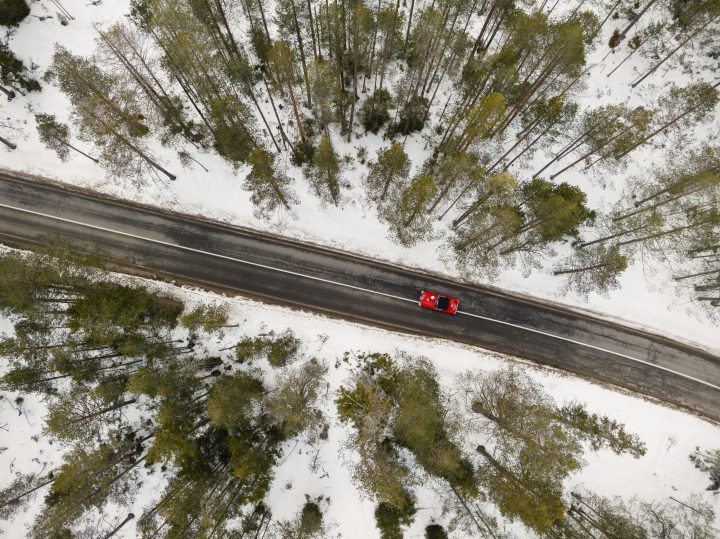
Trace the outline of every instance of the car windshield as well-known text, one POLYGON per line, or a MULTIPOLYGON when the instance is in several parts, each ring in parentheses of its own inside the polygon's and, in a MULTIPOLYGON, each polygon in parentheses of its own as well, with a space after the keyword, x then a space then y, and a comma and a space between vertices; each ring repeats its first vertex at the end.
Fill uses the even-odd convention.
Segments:
POLYGON ((449 307, 450 303, 447 297, 443 296, 439 296, 437 301, 436 308, 437 308, 441 310, 445 310, 449 307))

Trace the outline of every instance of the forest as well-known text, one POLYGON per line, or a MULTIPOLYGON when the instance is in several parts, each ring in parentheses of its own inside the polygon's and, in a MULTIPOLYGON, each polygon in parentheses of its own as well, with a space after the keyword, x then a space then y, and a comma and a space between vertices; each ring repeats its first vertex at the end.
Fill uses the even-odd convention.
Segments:
MULTIPOLYGON (((364 196, 399 247, 408 247, 442 237, 446 261, 468 278, 490 279, 513 266, 528 274, 542 269, 563 280, 565 289, 586 297, 618 288, 618 278, 633 262, 651 268, 670 268, 670 284, 699 311, 712 316, 720 305, 720 278, 718 193, 720 154, 712 134, 717 125, 718 83, 713 75, 717 69, 720 4, 715 0, 579 0, 571 3, 543 0, 435 0, 417 1, 309 0, 133 0, 127 19, 105 28, 96 25, 95 49, 79 55, 56 43, 51 67, 40 77, 44 85, 56 85, 71 103, 71 125, 59 121, 53 111, 34 111, 39 138, 65 162, 72 153, 97 162, 111 178, 140 187, 157 181, 171 190, 174 179, 201 164, 202 156, 213 151, 234 166, 260 220, 295 211, 298 185, 289 170, 297 170, 324 205, 342 207, 347 201, 347 169, 360 166, 364 196), (642 67, 623 102, 599 102, 586 94, 590 79, 619 77, 616 70, 631 58, 642 67), (653 152, 662 157, 626 179, 616 202, 605 208, 589 207, 586 192, 653 152), (361 148, 356 156, 342 155, 341 145, 376 133, 384 142, 373 156, 361 148), (587 59, 599 50, 622 59, 611 72, 602 73, 587 59), (175 154, 182 170, 170 169, 156 154, 159 145, 175 154), (653 90, 648 79, 665 71, 674 75, 653 90)), ((5 47, 1 90, 9 97, 42 89, 32 73, 5 47)))
MULTIPOLYGON (((596 413, 578 401, 559 404, 519 366, 464 372, 448 387, 443 387, 430 360, 406 354, 348 351, 334 365, 346 364, 348 373, 337 390, 328 394, 329 358, 306 356, 302 342, 291 329, 272 328, 223 347, 219 356, 208 355, 206 344, 240 323, 229 318, 227 305, 217 302, 185 303, 110 273, 98 256, 77 252, 59 240, 32 251, 5 250, 0 257, 0 313, 13 321, 14 335, 0 340, 4 365, 0 388, 15 397, 15 406, 21 411, 25 395, 38 395, 47 406, 42 436, 63 447, 61 464, 37 473, 19 471, 8 485, 0 485, 0 519, 12 519, 38 500, 42 506, 27 534, 31 538, 112 537, 132 521, 138 537, 216 537, 305 539, 334 536, 334 523, 324 516, 332 499, 309 491, 291 518, 275 518, 266 497, 276 469, 299 445, 315 456, 305 473, 314 474, 321 466, 314 451, 326 443, 333 423, 347 433, 341 447, 359 496, 374 501, 376 526, 382 538, 401 538, 418 513, 416 490, 430 481, 439 494, 445 523, 426 522, 425 537, 540 537, 569 539, 605 536, 632 539, 717 537, 712 506, 695 495, 688 500, 647 501, 605 497, 589 491, 569 491, 566 479, 585 466, 587 452, 607 451, 641 460, 647 453, 646 444, 617 420, 596 413), (126 513, 146 481, 155 485, 140 514, 126 513), (516 536, 506 527, 512 522, 526 532, 516 536)), ((689 460, 711 478, 710 490, 719 488, 720 450, 698 447, 689 460)))

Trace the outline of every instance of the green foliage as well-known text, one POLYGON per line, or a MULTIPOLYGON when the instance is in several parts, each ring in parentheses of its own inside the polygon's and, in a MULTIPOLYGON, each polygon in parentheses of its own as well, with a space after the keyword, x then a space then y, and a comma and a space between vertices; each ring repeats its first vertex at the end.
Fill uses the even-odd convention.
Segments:
POLYGON ((180 325, 188 329, 193 333, 202 328, 203 331, 210 334, 220 332, 224 326, 228 325, 228 313, 229 307, 225 304, 200 304, 190 311, 180 317, 180 325))
POLYGON ((35 114, 36 126, 40 139, 47 147, 55 151, 59 159, 65 163, 68 159, 70 147, 68 143, 69 131, 67 125, 57 122, 55 115, 39 113, 35 114))
POLYGON ((267 413, 285 438, 293 438, 303 433, 307 433, 308 438, 312 441, 316 441, 324 425, 324 414, 315 406, 323 382, 327 373, 327 367, 313 357, 306 363, 295 369, 286 371, 279 376, 276 389, 266 400, 267 413))
POLYGON ((70 302, 87 287, 89 282, 99 273, 99 261, 96 257, 77 254, 72 250, 70 245, 64 242, 56 241, 29 253, 14 251, 3 253, 0 258, 0 312, 27 316, 33 324, 42 323, 58 303, 70 302))
POLYGON ((556 241, 568 236, 577 238, 579 226, 593 220, 595 216, 595 212, 587 208, 585 204, 587 197, 580 188, 572 186, 564 182, 558 185, 554 185, 546 180, 536 178, 522 186, 522 192, 527 201, 527 205, 530 214, 529 219, 540 222, 537 228, 540 242, 556 241))
POLYGON ((273 335, 263 338, 262 342, 267 355, 267 359, 271 366, 276 368, 283 367, 294 361, 297 357, 301 342, 289 328, 277 336, 273 335))
POLYGON ((40 84, 34 79, 29 76, 25 65, 22 60, 18 59, 6 44, 0 42, 0 83, 7 86, 14 87, 19 87, 25 91, 31 92, 41 90, 40 84))
POLYGON ((95 509, 102 509, 106 504, 128 505, 138 487, 136 466, 141 462, 137 457, 137 448, 133 440, 123 437, 120 441, 112 444, 102 444, 95 449, 89 450, 81 446, 74 449, 64 456, 64 463, 56 473, 42 511, 35 521, 30 534, 33 537, 66 537, 65 531, 86 512, 95 509))
POLYGON ((318 196, 324 201, 337 206, 340 201, 340 185, 339 181, 340 165, 339 160, 329 136, 324 133, 321 137, 319 145, 312 158, 312 165, 309 170, 309 176, 312 184, 318 196))
POLYGON ((263 343, 251 337, 246 337, 236 344, 235 349, 235 357, 238 362, 244 363, 260 356, 264 348, 263 343))
POLYGON ((379 503, 374 512, 376 523, 382 539, 402 539, 403 535, 402 530, 402 526, 408 526, 412 523, 416 510, 414 497, 406 491, 405 495, 406 501, 404 510, 399 510, 396 506, 383 502, 379 503))
POLYGON ((250 112, 244 104, 237 96, 231 95, 215 98, 211 103, 211 116, 213 124, 214 147, 218 153, 226 159, 236 164, 251 162, 250 155, 257 147, 253 134, 246 126, 250 124, 250 112), (233 121, 228 121, 228 118, 233 118, 233 121))
POLYGON ((414 95, 409 98, 400 111, 397 122, 388 129, 388 134, 392 137, 398 134, 409 135, 409 134, 423 129, 428 114, 429 100, 423 96, 414 95))
POLYGON ((448 535, 444 528, 440 525, 436 524, 430 524, 425 529, 425 539, 448 539, 448 535))
POLYGON ((144 328, 173 328, 183 308, 182 303, 172 298, 153 294, 142 288, 106 283, 100 283, 89 288, 82 297, 77 300, 67 309, 68 319, 68 327, 75 332, 84 331, 87 342, 101 344, 110 343, 127 332, 138 331, 144 328))
POLYGON ((398 450, 403 447, 412 453, 420 466, 429 474, 446 480, 457 493, 473 497, 478 493, 472 464, 452 441, 451 425, 446 421, 447 412, 444 407, 435 371, 426 359, 401 356, 400 364, 387 354, 370 354, 361 357, 361 368, 351 376, 351 387, 340 387, 336 401, 339 420, 353 424, 353 434, 349 444, 360 453, 360 462, 353 470, 353 478, 360 489, 372 495, 380 502, 381 528, 385 527, 388 534, 399 533, 399 518, 405 514, 408 520, 414 513, 414 500, 410 492, 416 481, 411 471, 400 458, 398 450))
POLYGON ((238 372, 231 376, 224 377, 214 384, 207 401, 207 411, 209 419, 214 426, 233 432, 245 427, 253 413, 254 408, 265 393, 262 380, 244 372, 238 372))
POLYGON ((426 211, 428 206, 437 194, 438 189, 435 181, 429 174, 421 173, 414 177, 409 186, 393 191, 380 208, 380 218, 386 221, 389 225, 392 236, 401 246, 411 246, 422 240, 428 239, 432 231, 432 218, 426 211))
POLYGON ((305 164, 313 163, 312 162, 317 149, 315 145, 310 140, 304 139, 300 139, 295 142, 293 146, 294 150, 292 158, 292 163, 298 166, 305 164))
POLYGON ((410 160, 402 145, 398 143, 393 143, 390 147, 378 150, 377 155, 377 160, 369 166, 370 170, 366 180, 366 184, 368 191, 368 195, 372 200, 384 201, 388 194, 400 190, 407 180, 410 168, 410 160))
POLYGON ((281 207, 289 208, 294 196, 289 187, 290 181, 287 176, 274 169, 275 156, 269 152, 259 147, 252 150, 249 159, 252 168, 245 178, 244 187, 252 193, 251 198, 257 215, 266 215, 281 207))
POLYGON ((30 13, 30 9, 26 1, 27 0, 0 0, 0 25, 9 26, 16 26, 30 13))
POLYGON ((559 414, 561 421, 575 429, 578 435, 590 443, 591 448, 596 451, 606 447, 610 449, 617 454, 629 454, 638 459, 646 454, 646 444, 635 434, 626 432, 624 425, 605 416, 600 416, 587 410, 585 405, 578 403, 569 403, 559 408, 559 414))
POLYGON ((366 131, 370 131, 376 134, 390 119, 390 110, 393 106, 393 101, 392 97, 388 91, 384 89, 377 89, 364 101, 361 111, 362 123, 366 131))
POLYGON ((716 491, 720 489, 720 449, 701 451, 699 446, 689 458, 696 468, 706 473, 708 473, 711 483, 707 490, 716 491))
POLYGON ((323 525, 323 514, 319 504, 321 498, 314 500, 306 495, 307 500, 300 511, 291 518, 282 520, 276 522, 271 532, 272 537, 279 539, 310 539, 326 537, 326 531, 323 525))
POLYGON ((304 537, 320 532, 322 528, 323 515, 318 504, 308 500, 303 506, 301 513, 301 536, 304 537))
POLYGON ((270 364, 276 368, 283 367, 293 362, 297 357, 301 342, 289 328, 278 335, 271 331, 265 335, 260 335, 256 337, 246 337, 235 345, 235 355, 238 362, 242 363, 265 356, 270 364))
POLYGON ((489 373, 474 374, 469 372, 460 378, 460 391, 469 411, 477 422, 477 428, 493 446, 490 450, 481 445, 476 449, 481 456, 478 477, 489 498, 506 518, 519 520, 538 533, 543 533, 563 519, 566 509, 563 488, 564 479, 584 466, 582 441, 588 441, 595 450, 606 446, 618 453, 629 453, 636 457, 643 455, 646 447, 635 435, 626 433, 623 425, 604 417, 589 413, 584 406, 572 404, 559 408, 539 384, 518 369, 511 367, 489 373))

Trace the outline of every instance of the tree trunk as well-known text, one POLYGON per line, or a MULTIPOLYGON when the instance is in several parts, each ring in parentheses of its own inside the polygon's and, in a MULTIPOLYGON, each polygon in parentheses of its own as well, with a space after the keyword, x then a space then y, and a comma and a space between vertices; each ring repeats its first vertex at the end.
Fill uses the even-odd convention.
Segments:
POLYGON ((581 248, 600 243, 619 237, 645 229, 649 225, 643 225, 638 227, 601 238, 600 238, 587 242, 580 243, 578 247, 581 248))
POLYGON ((8 140, 0 136, 0 142, 10 148, 10 150, 13 150, 17 148, 17 146, 8 140))
POLYGON ((309 20, 313 50, 313 58, 321 57, 321 53, 319 53, 320 46, 318 39, 316 39, 313 17, 312 9, 311 0, 307 0, 307 4, 309 20), (316 53, 316 46, 318 51, 316 53))
POLYGON ((629 31, 639 20, 646 11, 653 5, 658 1, 656 0, 650 0, 648 3, 634 19, 620 32, 619 37, 618 43, 623 40, 629 31))
POLYGON ((106 535, 105 535, 103 539, 108 539, 114 536, 124 525, 135 517, 134 513, 129 513, 125 519, 117 526, 110 532, 106 535))
POLYGON ((409 12, 408 22, 407 27, 405 39, 405 47, 407 48, 408 44, 410 31, 411 29, 414 6, 415 0, 411 0, 411 4, 409 12))
POLYGON ((678 281, 696 277, 709 275, 713 274, 720 273, 720 269, 712 269, 714 270, 705 271, 697 273, 681 276, 676 276, 672 278, 677 281, 678 281))
POLYGON ((720 16, 720 13, 712 17, 703 25, 694 32, 689 35, 686 39, 682 41, 654 66, 638 79, 630 85, 633 89, 660 67, 675 54, 678 50, 684 46, 695 37, 703 30, 720 16))
POLYGON ((300 30, 295 4, 295 0, 289 0, 292 8, 293 18, 300 56, 307 96, 307 107, 312 107, 311 94, 306 59, 303 41, 300 30))
POLYGON ((595 269, 597 269, 608 266, 608 262, 579 268, 553 271, 553 275, 558 275, 574 273, 578 273, 595 269))
POLYGON ((120 402, 114 405, 103 408, 96 412, 90 413, 92 414, 87 414, 71 421, 68 421, 67 424, 73 424, 78 423, 91 418, 99 416, 112 411, 116 410, 133 403, 137 402, 135 398, 120 402))
MULTIPOLYGON (((672 126, 699 107, 701 103, 693 107, 692 107, 682 114, 676 118, 665 124, 656 130, 645 137, 630 148, 621 154, 617 159, 620 159, 629 153, 655 136, 659 134, 668 128, 672 126)), ((711 87, 716 88, 720 85, 720 81, 711 87)))
POLYGON ((7 90, 4 86, 0 85, 0 91, 5 94, 8 100, 9 101, 16 97, 16 93, 12 90, 7 90))
POLYGON ((10 505, 17 502, 24 497, 36 491, 53 482, 54 479, 49 478, 37 486, 14 497, 6 501, 0 505, 0 508, 10 505))

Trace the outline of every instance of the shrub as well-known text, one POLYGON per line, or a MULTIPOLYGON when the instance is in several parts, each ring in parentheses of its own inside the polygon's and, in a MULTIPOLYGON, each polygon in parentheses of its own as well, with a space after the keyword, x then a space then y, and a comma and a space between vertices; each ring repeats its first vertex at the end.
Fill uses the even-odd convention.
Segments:
POLYGON ((402 539, 403 535, 401 527, 410 525, 416 512, 414 500, 409 493, 406 492, 406 498, 405 509, 401 510, 391 504, 384 502, 380 502, 376 508, 374 513, 377 525, 382 539, 402 539))
POLYGON ((293 164, 300 166, 306 163, 312 163, 316 148, 309 140, 303 140, 301 139, 296 142, 294 146, 295 151, 292 157, 293 164))
POLYGON ((275 338, 267 339, 266 344, 268 349, 267 354, 267 358, 270 365, 276 368, 284 366, 292 362, 295 358, 299 349, 301 342, 294 334, 291 330, 287 330, 275 338))
POLYGON ((30 13, 30 9, 26 1, 27 0, 0 0, 0 25, 9 26, 16 26, 30 13))
POLYGON ((301 516, 301 528, 304 536, 311 535, 320 532, 322 528, 322 520, 323 518, 322 513, 319 507, 316 503, 308 501, 305 504, 302 509, 301 516))
POLYGON ((441 525, 435 524, 430 524, 425 529, 425 535, 426 539, 448 539, 447 533, 441 525))
POLYGON ((390 130, 392 136, 399 133, 406 135, 416 131, 420 131, 424 127, 425 121, 429 106, 429 100, 422 96, 412 96, 408 102, 400 113, 398 121, 390 130))
POLYGON ((388 91, 384 89, 378 89, 365 102, 362 107, 362 123, 366 131, 371 131, 376 134, 382 126, 389 121, 390 117, 389 109, 392 107, 392 98, 388 91))

